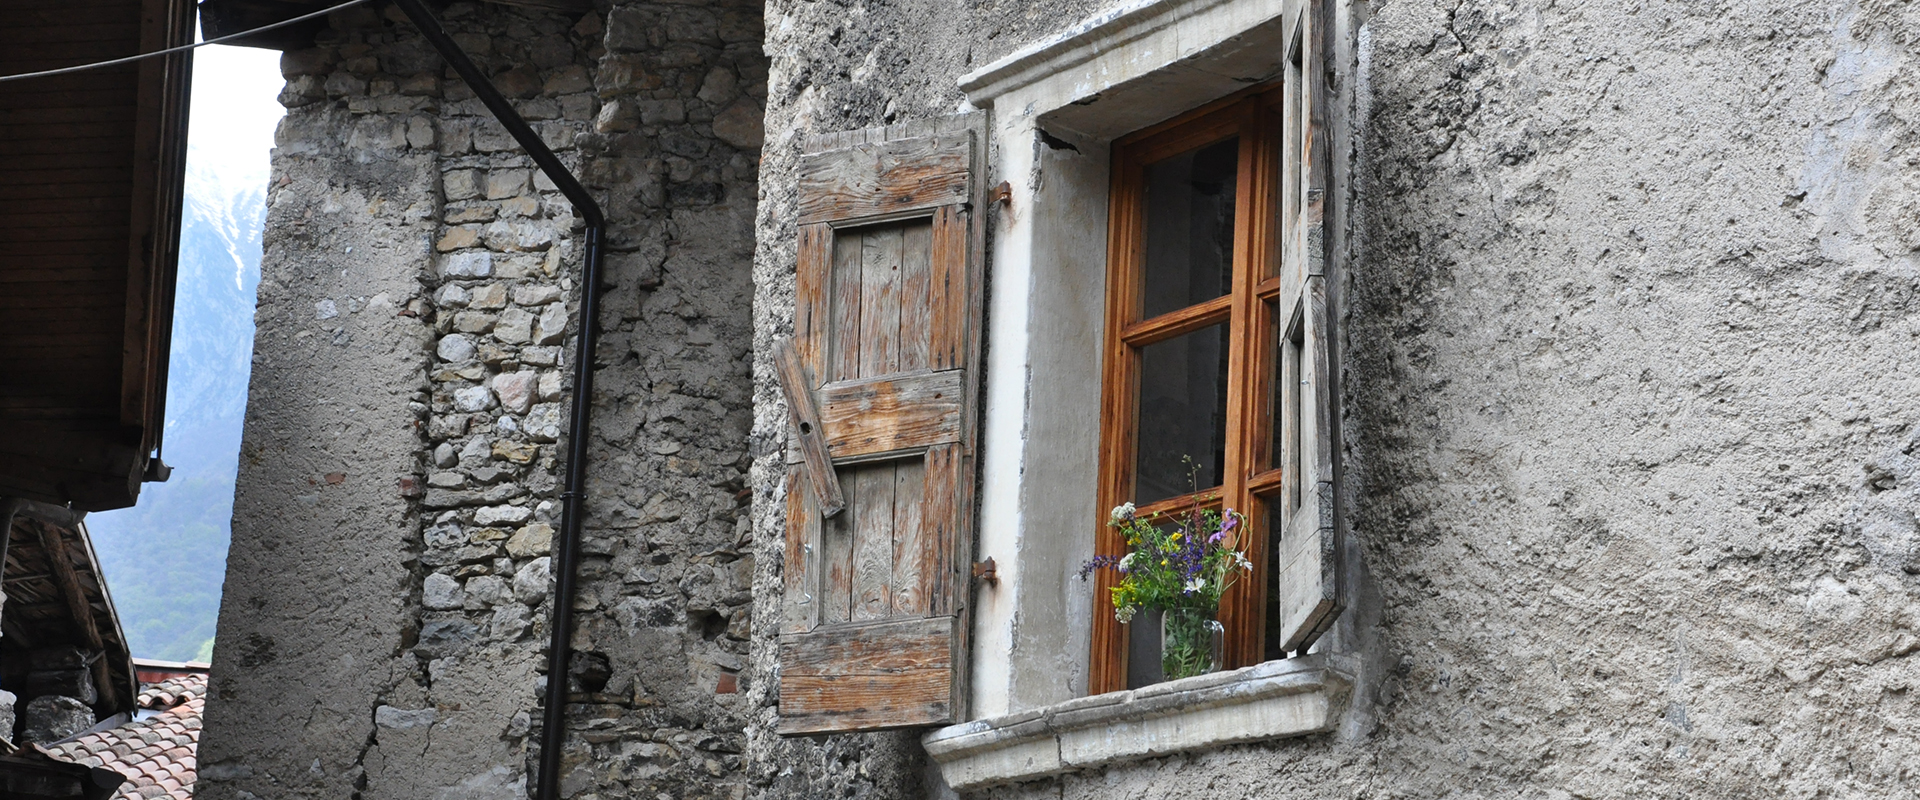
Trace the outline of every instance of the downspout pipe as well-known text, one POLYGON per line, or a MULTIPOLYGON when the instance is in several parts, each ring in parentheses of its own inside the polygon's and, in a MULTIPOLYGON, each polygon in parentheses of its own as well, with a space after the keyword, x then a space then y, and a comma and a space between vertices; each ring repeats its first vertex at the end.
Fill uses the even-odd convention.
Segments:
POLYGON ((538 775, 533 800, 557 800, 564 730, 580 535, 583 514, 590 417, 605 236, 605 217, 595 200, 454 41, 420 0, 393 0, 571 204, 584 223, 584 266, 579 299, 580 328, 577 340, 560 535, 554 547, 554 583, 538 775))

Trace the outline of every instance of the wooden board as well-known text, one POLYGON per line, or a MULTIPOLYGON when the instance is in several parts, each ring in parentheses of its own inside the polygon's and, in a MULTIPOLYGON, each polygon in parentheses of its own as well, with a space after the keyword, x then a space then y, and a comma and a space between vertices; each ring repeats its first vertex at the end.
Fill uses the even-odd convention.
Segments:
POLYGON ((958 369, 833 383, 821 388, 819 414, 825 434, 825 448, 837 463, 879 456, 959 441, 963 399, 963 376, 958 369))
POLYGON ((778 732, 789 735, 852 729, 872 730, 942 724, 954 722, 954 677, 958 620, 950 616, 897 619, 780 637, 780 700, 778 732))
POLYGON ((822 424, 822 416, 812 391, 813 381, 797 350, 788 339, 776 343, 774 355, 777 380, 788 406, 790 421, 809 479, 809 484, 814 487, 819 513, 827 518, 837 515, 846 506, 838 482, 832 479, 833 472, 822 424))
POLYGON ((800 196, 800 224, 828 221, 849 221, 932 209, 939 206, 968 203, 972 193, 971 168, 974 144, 971 130, 895 141, 863 144, 803 157, 798 184, 800 196))

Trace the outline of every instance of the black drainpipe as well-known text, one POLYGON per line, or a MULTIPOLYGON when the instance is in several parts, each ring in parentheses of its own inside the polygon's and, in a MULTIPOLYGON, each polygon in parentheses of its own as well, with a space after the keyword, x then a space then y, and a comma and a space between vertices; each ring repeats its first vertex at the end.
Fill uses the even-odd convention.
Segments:
POLYGON ((553 800, 557 798, 568 684, 570 645, 582 511, 598 315, 605 220, 597 203, 453 40, 419 0, 393 0, 574 207, 585 224, 584 267, 580 298, 580 328, 575 357, 573 393, 560 536, 554 547, 554 587, 538 774, 534 800, 553 800))

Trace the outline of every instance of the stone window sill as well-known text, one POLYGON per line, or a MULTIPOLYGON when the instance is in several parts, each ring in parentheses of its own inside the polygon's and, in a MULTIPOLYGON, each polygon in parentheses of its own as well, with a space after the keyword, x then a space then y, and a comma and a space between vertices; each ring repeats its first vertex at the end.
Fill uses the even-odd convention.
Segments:
POLYGON ((1079 698, 1056 705, 934 730, 922 738, 924 748, 938 765, 947 784, 957 790, 970 790, 1169 754, 1255 741, 1331 731, 1345 703, 1351 679, 1328 665, 1325 655, 1316 654, 1131 690, 1079 698))

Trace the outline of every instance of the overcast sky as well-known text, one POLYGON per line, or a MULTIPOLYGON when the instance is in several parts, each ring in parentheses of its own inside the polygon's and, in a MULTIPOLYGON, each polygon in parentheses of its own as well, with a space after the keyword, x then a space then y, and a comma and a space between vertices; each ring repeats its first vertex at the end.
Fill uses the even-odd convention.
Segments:
POLYGON ((264 188, 269 174, 269 155, 275 127, 285 110, 275 99, 284 83, 278 68, 279 52, 265 49, 212 45, 195 51, 191 105, 187 192, 191 195, 228 196, 246 187, 264 188))

